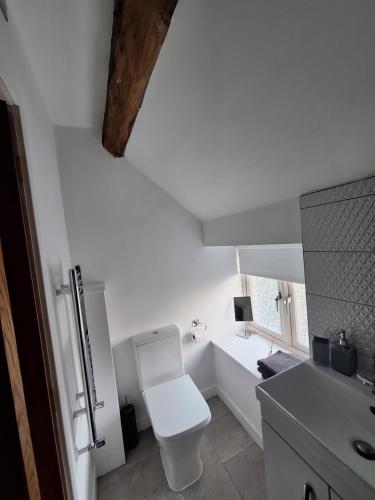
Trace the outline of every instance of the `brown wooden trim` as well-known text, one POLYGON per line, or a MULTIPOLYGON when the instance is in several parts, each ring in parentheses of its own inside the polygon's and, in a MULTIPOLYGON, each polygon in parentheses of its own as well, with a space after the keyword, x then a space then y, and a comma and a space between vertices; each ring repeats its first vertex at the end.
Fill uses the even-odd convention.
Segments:
POLYGON ((143 99, 151 75, 167 33, 176 6, 177 0, 115 0, 107 93, 102 138, 103 145, 114 157, 122 157, 143 99))
POLYGON ((31 438, 21 372, 19 362, 16 339, 14 329, 4 265, 2 249, 0 239, 0 313, 1 329, 3 337, 10 382, 11 386, 21 448, 28 491, 30 500, 38 500, 41 498, 33 448, 31 438))
POLYGON ((7 106, 0 101, 0 124, 1 136, 0 159, 0 227, 3 255, 8 285, 9 297, 13 315, 13 320, 30 430, 38 476, 41 498, 47 500, 63 500, 73 498, 64 439, 61 414, 57 392, 57 384, 42 276, 29 181, 18 108, 7 106))
POLYGON ((55 368, 51 334, 45 296, 41 263, 33 208, 31 191, 23 137, 20 113, 18 106, 8 106, 10 117, 13 151, 18 173, 18 183, 21 206, 24 219, 24 226, 30 264, 30 269, 41 342, 50 407, 52 411, 51 415, 56 447, 58 452, 60 470, 63 480, 64 498, 73 498, 67 453, 63 431, 62 415, 57 385, 57 377, 55 368))

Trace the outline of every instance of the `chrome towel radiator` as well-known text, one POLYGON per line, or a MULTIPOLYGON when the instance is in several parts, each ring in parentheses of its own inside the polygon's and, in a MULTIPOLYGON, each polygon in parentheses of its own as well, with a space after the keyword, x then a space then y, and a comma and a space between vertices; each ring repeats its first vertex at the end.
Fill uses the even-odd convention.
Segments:
POLYGON ((82 414, 87 413, 88 424, 89 428, 89 437, 90 441, 86 447, 77 451, 80 453, 96 448, 102 447, 105 443, 105 438, 98 438, 95 419, 95 414, 96 410, 104 407, 104 401, 97 402, 97 398, 93 367, 90 342, 89 333, 87 323, 84 296, 84 290, 81 269, 78 265, 69 270, 69 285, 63 285, 56 291, 57 295, 71 294, 77 335, 78 348, 83 382, 83 393, 76 396, 84 395, 86 403, 86 407, 73 411, 73 417, 76 418, 82 414))

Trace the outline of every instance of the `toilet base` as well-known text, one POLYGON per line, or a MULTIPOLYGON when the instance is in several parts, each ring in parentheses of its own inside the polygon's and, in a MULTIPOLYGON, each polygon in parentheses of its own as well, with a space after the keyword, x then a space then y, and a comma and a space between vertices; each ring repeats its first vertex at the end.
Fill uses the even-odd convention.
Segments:
POLYGON ((199 458, 200 464, 200 469, 199 473, 196 477, 186 484, 182 486, 179 484, 178 486, 176 483, 172 483, 169 478, 167 473, 165 463, 164 463, 162 450, 160 448, 160 454, 164 470, 169 488, 173 491, 178 492, 182 491, 186 489, 194 484, 202 477, 203 473, 203 469, 204 469, 202 460, 200 459, 199 458))
POLYGON ((182 491, 200 479, 203 472, 203 464, 200 455, 200 445, 204 430, 205 425, 203 428, 171 440, 158 440, 161 457, 168 484, 171 490, 176 491, 182 491))

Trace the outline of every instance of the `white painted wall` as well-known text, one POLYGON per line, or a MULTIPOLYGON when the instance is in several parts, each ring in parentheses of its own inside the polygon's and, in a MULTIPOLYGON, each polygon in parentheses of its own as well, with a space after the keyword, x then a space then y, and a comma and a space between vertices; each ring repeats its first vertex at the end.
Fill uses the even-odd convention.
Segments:
POLYGON ((8 5, 20 31, 20 36, 27 58, 31 61, 37 84, 41 91, 51 118, 54 124, 65 125, 72 125, 81 127, 100 126, 102 121, 105 103, 114 5, 114 0, 50 0, 46 1, 34 0, 7 0, 8 5))
MULTIPOLYGON (((70 265, 70 256, 67 238, 57 163, 54 133, 45 105, 34 80, 10 12, 9 24, 0 16, 0 76, 13 96, 15 102, 20 107, 36 222, 49 318, 51 330, 66 439, 73 486, 74 498, 80 500, 91 498, 94 484, 94 471, 92 461, 88 453, 77 459, 74 452, 73 433, 71 414, 71 406, 76 386, 76 382, 71 334, 71 324, 65 298, 56 299, 55 290, 63 281, 67 281, 67 271, 70 265)), ((81 422, 78 429, 78 438, 84 442, 88 427, 81 422)))
POLYGON ((374 173, 375 159, 374 135, 375 81, 374 34, 375 2, 371 0, 179 0, 167 37, 154 70, 127 149, 127 156, 138 168, 201 220, 210 220, 289 199, 306 192, 374 173))
POLYGON ((203 222, 204 234, 204 243, 209 246, 214 245, 262 245, 279 244, 302 243, 300 223, 299 199, 294 198, 289 200, 259 208, 224 217, 209 221, 203 222))
POLYGON ((183 349, 186 369, 201 390, 215 384, 214 363, 209 343, 193 344, 187 334, 194 317, 207 322, 209 338, 235 328, 232 297, 241 293, 240 277, 237 273, 234 248, 204 248, 202 241, 202 225, 164 191, 154 184, 129 163, 112 158, 101 146, 99 133, 88 130, 57 127, 56 134, 60 171, 69 239, 74 262, 81 264, 86 279, 93 281, 105 281, 107 310, 119 393, 122 403, 125 392, 135 405, 139 422, 142 426, 146 424, 146 413, 138 386, 133 352, 130 337, 135 334, 175 322, 179 326, 183 335, 183 349))
MULTIPOLYGON (((127 148, 127 158, 152 180, 168 192, 200 220, 210 220, 292 198, 305 192, 372 174, 375 162, 375 81, 374 32, 375 0, 179 0, 167 36, 151 78, 127 148)), ((22 30, 22 39, 55 124, 99 129, 102 123, 108 67, 113 9, 113 0, 7 0, 22 30)))

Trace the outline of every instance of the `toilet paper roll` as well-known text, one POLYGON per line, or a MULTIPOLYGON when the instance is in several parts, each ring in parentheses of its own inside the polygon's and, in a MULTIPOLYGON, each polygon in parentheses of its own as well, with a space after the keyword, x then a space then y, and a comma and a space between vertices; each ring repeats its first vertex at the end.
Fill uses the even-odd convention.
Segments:
POLYGON ((200 343, 204 338, 206 334, 206 330, 203 328, 196 328, 191 331, 191 336, 194 343, 200 343))

